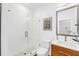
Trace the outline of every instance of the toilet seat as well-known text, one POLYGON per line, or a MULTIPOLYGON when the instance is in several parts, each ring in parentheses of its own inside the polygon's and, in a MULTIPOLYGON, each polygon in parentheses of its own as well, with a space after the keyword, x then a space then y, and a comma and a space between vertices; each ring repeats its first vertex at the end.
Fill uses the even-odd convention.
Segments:
POLYGON ((40 56, 45 56, 47 54, 48 50, 49 49, 44 48, 40 48, 38 49, 37 50, 37 55, 40 56))

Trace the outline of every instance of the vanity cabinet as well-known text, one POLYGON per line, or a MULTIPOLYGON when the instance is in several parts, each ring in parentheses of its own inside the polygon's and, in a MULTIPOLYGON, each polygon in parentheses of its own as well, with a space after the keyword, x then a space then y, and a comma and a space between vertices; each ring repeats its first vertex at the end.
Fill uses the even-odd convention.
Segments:
POLYGON ((51 56, 79 56, 79 51, 77 51, 66 48, 56 45, 52 44, 51 47, 51 56))

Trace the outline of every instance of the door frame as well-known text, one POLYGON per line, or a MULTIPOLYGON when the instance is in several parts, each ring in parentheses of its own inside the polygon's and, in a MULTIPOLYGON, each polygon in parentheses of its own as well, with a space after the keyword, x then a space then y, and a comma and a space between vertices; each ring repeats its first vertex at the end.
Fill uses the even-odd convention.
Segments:
POLYGON ((0 3, 0 57, 1 55, 1 20, 2 8, 2 3, 0 3))

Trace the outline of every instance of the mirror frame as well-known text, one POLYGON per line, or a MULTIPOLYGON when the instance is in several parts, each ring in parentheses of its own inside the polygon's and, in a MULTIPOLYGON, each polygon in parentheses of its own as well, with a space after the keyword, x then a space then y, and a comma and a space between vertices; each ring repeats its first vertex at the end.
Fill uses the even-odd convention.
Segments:
POLYGON ((58 31, 58 12, 59 12, 70 9, 76 7, 78 7, 79 5, 74 5, 76 6, 73 6, 66 8, 56 11, 56 35, 59 36, 70 36, 75 37, 79 37, 79 35, 75 35, 63 34, 59 34, 58 31))

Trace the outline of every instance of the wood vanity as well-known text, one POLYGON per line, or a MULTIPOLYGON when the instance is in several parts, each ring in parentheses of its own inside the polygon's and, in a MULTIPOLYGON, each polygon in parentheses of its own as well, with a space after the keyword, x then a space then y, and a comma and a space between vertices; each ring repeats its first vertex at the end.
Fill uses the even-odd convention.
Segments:
POLYGON ((79 51, 72 50, 67 48, 63 47, 53 44, 51 46, 51 56, 79 56, 79 51))

